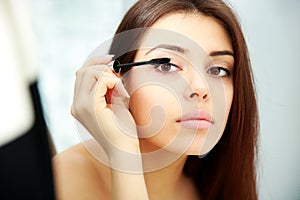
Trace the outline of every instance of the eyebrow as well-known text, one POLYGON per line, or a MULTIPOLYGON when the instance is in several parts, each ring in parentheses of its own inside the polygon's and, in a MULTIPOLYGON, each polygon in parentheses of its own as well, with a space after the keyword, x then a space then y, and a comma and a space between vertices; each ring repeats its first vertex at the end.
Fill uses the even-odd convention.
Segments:
POLYGON ((157 49, 164 49, 173 51, 184 54, 187 50, 179 46, 167 44, 161 44, 157 46, 153 48, 152 48, 144 54, 146 55, 153 51, 157 49))
MULTIPOLYGON (((160 44, 146 52, 145 55, 146 55, 153 51, 157 49, 164 49, 173 51, 184 54, 186 51, 187 53, 187 49, 184 48, 176 45, 164 44, 160 44)), ((234 58, 234 53, 231 51, 227 50, 224 50, 220 51, 213 51, 209 53, 209 56, 213 56, 211 57, 218 56, 233 56, 234 58)))
POLYGON ((209 56, 213 56, 211 57, 216 56, 228 56, 226 55, 233 56, 234 58, 234 53, 232 51, 226 50, 222 50, 224 51, 213 51, 209 53, 209 56))

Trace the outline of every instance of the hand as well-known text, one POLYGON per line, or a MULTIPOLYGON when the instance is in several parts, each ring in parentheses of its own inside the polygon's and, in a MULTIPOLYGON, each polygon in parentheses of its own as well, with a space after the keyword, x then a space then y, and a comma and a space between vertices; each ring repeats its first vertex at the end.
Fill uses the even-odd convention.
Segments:
POLYGON ((127 106, 129 96, 124 87, 121 80, 108 65, 111 61, 111 56, 97 56, 90 59, 77 71, 76 78, 74 96, 71 112, 74 117, 91 133, 104 150, 109 158, 110 159, 114 154, 116 148, 126 152, 139 153, 139 141, 137 135, 136 126, 127 106))
POLYGON ((111 57, 103 56, 95 57, 88 60, 81 69, 77 71, 74 96, 71 112, 74 117, 93 135, 95 139, 101 146, 109 158, 112 177, 111 183, 112 198, 117 200, 122 199, 149 199, 143 173, 143 167, 142 160, 139 148, 139 141, 137 135, 136 126, 124 100, 128 100, 129 96, 124 87, 120 79, 107 65, 111 61, 111 57), (128 190, 128 184, 132 186, 132 190, 128 190), (134 172, 134 174, 128 173, 129 172, 134 172), (140 172, 140 174, 135 173, 140 172))

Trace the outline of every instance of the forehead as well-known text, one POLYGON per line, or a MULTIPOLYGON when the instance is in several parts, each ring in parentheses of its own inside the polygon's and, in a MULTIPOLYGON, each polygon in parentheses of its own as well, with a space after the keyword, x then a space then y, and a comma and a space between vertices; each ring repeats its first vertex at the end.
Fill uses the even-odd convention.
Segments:
POLYGON ((224 50, 233 51, 230 38, 222 25, 212 17, 208 17, 201 14, 178 13, 170 14, 160 19, 150 27, 154 28, 163 29, 176 32, 185 36, 192 40, 204 50, 208 53, 214 51, 222 51, 224 50))

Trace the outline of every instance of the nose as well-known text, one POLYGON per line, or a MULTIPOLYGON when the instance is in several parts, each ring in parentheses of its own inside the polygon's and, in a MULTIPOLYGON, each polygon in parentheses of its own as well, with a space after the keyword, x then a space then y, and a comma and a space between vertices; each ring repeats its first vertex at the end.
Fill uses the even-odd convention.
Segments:
POLYGON ((207 101, 209 98, 209 91, 207 83, 203 77, 196 72, 189 74, 187 78, 189 84, 188 86, 189 88, 185 91, 187 91, 186 98, 190 100, 194 99, 198 101, 207 101))

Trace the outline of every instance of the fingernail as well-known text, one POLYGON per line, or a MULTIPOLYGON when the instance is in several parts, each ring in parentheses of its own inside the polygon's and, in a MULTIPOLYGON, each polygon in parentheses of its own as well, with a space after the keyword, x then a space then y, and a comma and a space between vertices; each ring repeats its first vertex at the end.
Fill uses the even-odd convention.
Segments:
POLYGON ((102 64, 108 64, 108 62, 112 62, 111 61, 114 56, 115 55, 105 55, 101 56, 98 56, 96 62, 102 64))
POLYGON ((109 54, 108 55, 104 55, 103 57, 110 58, 114 57, 116 55, 109 54))
POLYGON ((129 95, 121 81, 120 81, 115 88, 116 93, 121 96, 128 98, 130 98, 130 95, 129 95))
POLYGON ((107 65, 111 67, 112 66, 113 66, 114 61, 111 61, 111 62, 107 64, 107 65))

